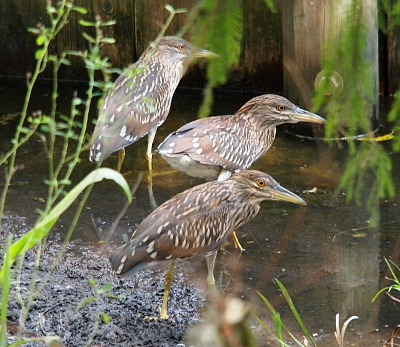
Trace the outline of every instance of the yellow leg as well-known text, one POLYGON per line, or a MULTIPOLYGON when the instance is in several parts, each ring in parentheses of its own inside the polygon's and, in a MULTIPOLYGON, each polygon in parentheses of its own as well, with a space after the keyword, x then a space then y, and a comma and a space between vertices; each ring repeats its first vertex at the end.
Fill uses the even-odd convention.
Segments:
POLYGON ((148 161, 148 165, 149 171, 152 171, 152 144, 153 144, 156 132, 156 128, 151 130, 150 131, 148 134, 148 145, 146 153, 146 156, 148 161))
MULTIPOLYGON (((241 245, 237 237, 235 232, 232 232, 231 236, 233 243, 235 247, 235 248, 239 248, 241 252, 245 251, 245 250, 241 245)), ((226 240, 222 245, 221 248, 221 250, 224 250, 227 242, 226 240)))
POLYGON ((160 317, 162 319, 168 319, 167 308, 167 304, 169 295, 170 287, 174 277, 174 265, 175 263, 173 262, 170 267, 166 274, 165 279, 164 293, 162 307, 161 306, 160 317))
POLYGON ((241 245, 236 235, 235 230, 233 233, 232 231, 231 237, 234 244, 235 248, 240 248, 238 249, 242 252, 245 250, 241 245))
POLYGON ((125 150, 124 148, 120 150, 119 149, 118 155, 119 153, 119 157, 117 165, 117 171, 120 172, 122 167, 123 162, 125 157, 125 150))
POLYGON ((152 173, 151 169, 148 173, 148 192, 150 204, 153 210, 155 210, 158 206, 158 205, 154 197, 153 190, 152 177, 152 173))
POLYGON ((210 286, 214 286, 215 285, 214 270, 215 262, 217 254, 218 251, 216 251, 211 254, 205 256, 207 261, 208 273, 207 278, 207 282, 210 286))

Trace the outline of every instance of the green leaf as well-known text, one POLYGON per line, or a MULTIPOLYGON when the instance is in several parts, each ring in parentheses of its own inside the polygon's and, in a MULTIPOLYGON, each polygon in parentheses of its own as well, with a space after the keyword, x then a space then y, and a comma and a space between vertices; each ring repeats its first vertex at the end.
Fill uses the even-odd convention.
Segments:
POLYGON ((78 304, 77 308, 78 310, 82 308, 88 304, 89 303, 95 300, 95 298, 93 297, 89 297, 91 298, 87 298, 83 300, 78 304))
POLYGON ((278 12, 277 11, 277 9, 275 7, 274 1, 272 0, 264 0, 264 2, 270 10, 274 13, 278 12))
POLYGON ((89 27, 90 26, 94 27, 96 24, 93 22, 88 21, 81 19, 80 18, 79 23, 80 25, 89 27))
POLYGON ((277 279, 275 279, 275 281, 278 285, 290 308, 298 323, 302 329, 307 338, 309 339, 314 347, 317 347, 310 334, 304 325, 298 312, 294 305, 292 300, 289 294, 286 289, 281 282, 277 279))
POLYGON ((226 82, 231 67, 239 62, 243 23, 243 11, 241 2, 237 0, 213 0, 211 1, 204 1, 199 3, 200 8, 197 8, 198 13, 193 31, 193 42, 195 46, 208 49, 217 54, 221 58, 215 59, 211 59, 207 61, 207 78, 208 82, 204 93, 205 97, 198 116, 200 118, 206 117, 209 113, 213 101, 212 92, 213 88, 226 82))
POLYGON ((8 298, 10 290, 10 284, 11 286, 10 277, 11 277, 10 272, 11 266, 12 264, 10 260, 10 251, 12 239, 12 235, 9 235, 7 238, 5 257, 1 271, 5 272, 4 273, 4 277, 0 281, 2 289, 1 296, 0 331, 1 332, 0 337, 1 344, 5 346, 7 345, 5 338, 7 335, 7 316, 8 298))
POLYGON ((70 66, 71 64, 70 60, 64 57, 60 59, 60 63, 67 66, 70 66))
POLYGON ((101 26, 108 26, 115 25, 116 23, 116 21, 115 20, 111 20, 109 21, 108 21, 100 23, 101 26))
MULTIPOLYGON (((10 247, 10 252, 9 254, 10 260, 4 259, 7 261, 13 262, 17 256, 26 252, 26 251, 34 246, 46 236, 59 217, 78 197, 81 192, 89 185, 103 180, 104 179, 111 179, 121 186, 127 197, 129 202, 131 202, 132 198, 129 186, 124 178, 120 173, 108 168, 100 168, 91 172, 68 193, 38 224, 19 239, 10 247)), ((0 281, 4 281, 4 267, 0 271, 0 281)))
POLYGON ((71 180, 67 179, 62 179, 58 181, 58 184, 61 185, 71 185, 72 181, 71 183, 71 180))
POLYGON ((102 312, 101 314, 103 322, 106 324, 110 322, 111 320, 111 319, 106 313, 102 312))
POLYGON ((82 51, 68 51, 68 54, 76 56, 82 57, 83 53, 82 51))
POLYGON ((45 42, 46 38, 46 36, 42 34, 43 35, 39 35, 36 39, 36 43, 38 46, 42 46, 45 42))
POLYGON ((125 299, 126 296, 122 295, 118 295, 107 293, 105 293, 106 296, 111 299, 125 299))
POLYGON ((100 38, 100 42, 104 43, 113 44, 117 41, 113 38, 105 37, 101 39, 100 38))
POLYGON ((36 50, 35 54, 35 58, 36 60, 40 60, 44 57, 46 53, 46 49, 39 49, 37 50, 36 50))
POLYGON ((82 32, 82 36, 88 41, 92 43, 96 43, 96 40, 91 36, 85 32, 82 32))
POLYGON ((54 7, 48 4, 46 7, 46 11, 49 15, 54 14, 58 13, 57 12, 57 8, 54 7))
POLYGON ((101 292, 106 293, 104 292, 109 292, 111 290, 112 286, 112 284, 111 283, 107 283, 103 285, 100 289, 101 292))
POLYGON ((40 34, 40 30, 37 28, 30 27, 26 30, 29 32, 36 34, 40 34))
POLYGON ((87 14, 88 10, 85 8, 77 6, 73 6, 72 9, 73 10, 82 14, 87 14))

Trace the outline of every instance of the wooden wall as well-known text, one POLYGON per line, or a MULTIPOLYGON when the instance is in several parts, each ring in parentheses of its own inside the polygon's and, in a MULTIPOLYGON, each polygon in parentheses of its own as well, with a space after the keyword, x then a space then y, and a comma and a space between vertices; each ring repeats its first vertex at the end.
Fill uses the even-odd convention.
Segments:
MULTIPOLYGON (((294 97, 308 99, 313 90, 313 81, 320 68, 319 59, 328 17, 326 9, 331 0, 310 1, 296 0, 277 1, 277 13, 270 12, 263 0, 243 1, 244 28, 240 63, 232 71, 227 84, 222 88, 240 91, 284 93, 294 97), (306 88, 302 88, 298 81, 303 81, 306 88)), ((164 7, 169 4, 176 8, 191 8, 197 0, 75 0, 75 4, 86 8, 90 11, 82 18, 92 21, 97 14, 104 20, 116 20, 117 24, 104 29, 105 36, 114 36, 117 44, 104 46, 102 53, 109 56, 114 66, 119 67, 127 66, 136 60, 146 47, 156 36, 169 14, 164 7)), ((35 62, 34 57, 35 45, 33 35, 25 30, 46 20, 45 8, 46 0, 0 0, 0 76, 17 77, 24 77, 28 71, 32 71, 35 62)), ((384 42, 380 44, 381 64, 385 63, 388 67, 381 69, 380 79, 388 84, 387 90, 393 93, 399 85, 399 48, 400 34, 398 30, 394 30, 387 36, 382 35, 384 42)), ((52 49, 59 52, 66 50, 81 50, 87 48, 87 43, 81 35, 82 27, 76 23, 83 16, 75 13, 68 24, 62 31, 52 49)), ((192 67, 180 85, 185 87, 200 88, 204 85, 204 69, 201 65, 192 67)), ((86 73, 79 59, 73 59, 74 68, 66 67, 61 71, 61 78, 69 80, 86 80, 86 73)), ((166 34, 176 34, 185 22, 187 14, 177 14, 166 34)), ((46 71, 42 77, 51 78, 51 71, 46 71)), ((190 31, 184 37, 190 40, 190 31)))

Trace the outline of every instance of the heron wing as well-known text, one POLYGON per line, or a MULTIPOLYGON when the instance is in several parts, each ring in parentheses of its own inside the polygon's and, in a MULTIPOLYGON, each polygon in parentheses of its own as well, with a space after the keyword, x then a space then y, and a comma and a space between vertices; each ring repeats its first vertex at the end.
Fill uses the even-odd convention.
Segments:
POLYGON ((117 79, 101 106, 99 119, 94 132, 91 149, 91 158, 95 159, 98 152, 100 152, 104 159, 112 153, 133 143, 149 133, 150 130, 157 127, 162 124, 168 115, 171 103, 172 95, 175 89, 170 93, 169 83, 164 76, 162 66, 158 63, 152 63, 144 70, 139 69, 136 63, 117 79))
POLYGON ((227 115, 197 120, 187 124, 168 136, 164 142, 157 148, 159 153, 166 156, 180 156, 185 153, 192 159, 202 164, 220 166, 230 170, 246 169, 263 153, 265 152, 264 148, 260 150, 255 132, 252 131, 252 126, 246 126, 247 120, 241 115, 227 115))
MULTIPOLYGON (((121 274, 128 271, 132 274, 131 270, 139 263, 189 257, 195 254, 213 251, 219 248, 236 226, 227 215, 232 207, 230 182, 209 182, 195 187, 177 195, 160 206, 155 210, 140 224, 129 242, 115 252, 111 260, 114 269, 118 269, 121 259, 125 259, 121 274)), ((144 266, 137 266, 138 270, 144 266)))

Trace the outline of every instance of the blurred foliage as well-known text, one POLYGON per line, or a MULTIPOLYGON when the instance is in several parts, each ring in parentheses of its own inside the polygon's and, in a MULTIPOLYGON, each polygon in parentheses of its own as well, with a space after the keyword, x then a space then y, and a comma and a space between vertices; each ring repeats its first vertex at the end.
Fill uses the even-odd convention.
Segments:
POLYGON ((400 2, 391 0, 378 0, 378 5, 379 25, 379 29, 385 33, 389 33, 387 32, 392 29, 396 26, 400 25, 400 2))
MULTIPOLYGON (((115 180, 125 191, 130 200, 130 190, 122 175, 108 168, 102 168, 93 171, 66 193, 67 186, 71 184, 71 175, 80 161, 79 157, 86 144, 87 128, 89 112, 94 97, 103 93, 109 85, 113 71, 107 57, 100 56, 100 45, 114 42, 113 39, 103 37, 101 27, 114 24, 114 22, 102 22, 97 18, 95 22, 81 21, 81 26, 93 28, 94 36, 89 35, 84 30, 82 34, 89 43, 88 50, 77 52, 63 52, 59 54, 52 54, 51 46, 58 34, 68 22, 71 11, 85 15, 86 9, 74 6, 72 2, 61 0, 54 7, 51 1, 47 2, 46 10, 50 23, 48 27, 42 24, 28 30, 35 35, 37 48, 35 55, 36 63, 34 71, 27 76, 27 90, 19 121, 12 142, 12 149, 0 159, 0 164, 6 164, 4 169, 5 177, 0 203, 0 218, 2 217, 10 181, 18 169, 15 165, 20 147, 34 135, 38 135, 48 159, 48 176, 43 183, 48 185, 48 194, 45 205, 34 227, 12 243, 9 236, 7 247, 3 254, 3 265, 0 272, 0 286, 2 298, 0 333, 0 346, 7 346, 7 309, 11 283, 16 285, 14 293, 19 299, 21 312, 18 323, 18 329, 11 346, 23 344, 24 329, 30 309, 36 298, 46 285, 52 273, 62 257, 94 183, 106 178, 115 180), (88 73, 88 86, 85 99, 78 98, 75 92, 71 102, 70 115, 61 114, 57 109, 57 100, 59 96, 58 73, 61 66, 71 64, 67 55, 74 55, 82 58, 88 73), (37 282, 36 278, 43 249, 42 244, 46 239, 49 232, 62 213, 79 199, 74 216, 70 223, 60 251, 55 257, 46 275, 37 282), (30 115, 28 110, 31 103, 32 91, 40 74, 51 65, 53 73, 51 99, 51 110, 45 115, 40 110, 30 115), (36 259, 29 289, 29 295, 24 299, 18 294, 25 253, 35 246, 36 259), (55 150, 55 142, 61 143, 61 153, 55 150), (95 80, 95 73, 104 77, 104 81, 95 80), (16 259, 16 265, 11 268, 16 259)), ((29 341, 42 341, 49 345, 60 338, 47 336, 35 338, 29 341)), ((103 315, 103 320, 108 318, 103 315)))
POLYGON ((400 265, 397 264, 392 261, 385 258, 385 261, 390 272, 392 276, 392 278, 386 278, 393 283, 389 286, 385 287, 378 291, 378 292, 371 301, 375 301, 380 294, 384 292, 393 300, 397 302, 400 302, 400 298, 397 297, 391 294, 392 291, 395 291, 400 292, 400 265))
MULTIPOLYGON (((325 137, 336 137, 340 134, 347 136, 355 135, 360 131, 367 133, 372 132, 371 118, 374 114, 370 108, 371 102, 375 101, 378 96, 374 94, 374 84, 370 82, 374 77, 373 68, 364 56, 367 45, 367 36, 368 27, 365 21, 365 9, 360 0, 352 0, 345 18, 346 28, 338 34, 332 29, 325 45, 322 57, 322 64, 325 77, 324 81, 317 90, 313 100, 314 110, 323 109, 327 115, 327 123, 325 127, 325 137), (332 97, 328 96, 329 83, 334 71, 345 77, 344 89, 341 95, 332 97)), ((354 154, 356 149, 354 141, 349 141, 350 153, 354 154)), ((331 26, 338 27, 337 19, 333 18, 331 26)))
MULTIPOLYGON (((296 308, 289 293, 283 284, 277 279, 274 280, 278 285, 280 290, 286 301, 303 334, 303 341, 301 341, 297 338, 295 336, 283 322, 280 315, 265 296, 258 292, 258 294, 270 312, 275 326, 275 333, 258 317, 255 317, 260 324, 270 335, 275 337, 280 344, 281 347, 289 347, 295 345, 295 344, 301 347, 308 347, 310 346, 317 347, 317 345, 313 338, 306 328, 299 313, 296 308), (289 343, 284 342, 284 332, 289 335, 292 341, 288 342, 289 343)), ((345 321, 341 327, 340 326, 339 314, 336 314, 336 330, 334 333, 339 347, 345 347, 344 337, 348 326, 351 321, 358 318, 357 316, 351 316, 345 321)))
POLYGON ((213 59, 209 61, 206 74, 207 80, 207 84, 204 93, 204 100, 199 112, 199 117, 202 118, 209 115, 213 100, 212 88, 223 84, 226 82, 230 68, 239 62, 241 44, 243 21, 243 10, 240 0, 202 0, 193 8, 188 18, 191 19, 195 16, 195 21, 192 30, 192 41, 196 46, 208 49, 219 55, 220 59, 213 59))
POLYGON ((375 142, 370 142, 362 141, 357 148, 355 154, 350 156, 344 173, 342 177, 338 188, 343 189, 346 193, 346 202, 349 203, 353 201, 358 205, 365 205, 370 215, 369 226, 376 227, 379 223, 379 202, 381 198, 392 197, 395 195, 395 189, 391 175, 392 169, 392 161, 390 156, 382 144, 375 142), (365 202, 364 194, 366 189, 368 189, 368 195, 365 202))
POLYGON ((215 288, 209 288, 208 295, 209 302, 203 314, 203 319, 198 323, 190 327, 186 333, 185 340, 189 345, 199 347, 257 347, 257 342, 255 338, 254 332, 251 326, 251 320, 254 308, 251 304, 241 299, 218 292, 215 288))
POLYGON ((306 347, 311 345, 317 347, 317 346, 311 335, 306 328, 291 298, 287 290, 283 284, 276 278, 275 281, 279 287, 280 290, 292 312, 304 335, 304 344, 300 341, 294 336, 283 322, 280 315, 274 308, 265 296, 258 292, 258 294, 271 313, 275 325, 276 333, 274 334, 262 320, 258 316, 256 318, 263 328, 272 335, 276 337, 282 347, 288 347, 289 345, 284 342, 283 335, 283 330, 290 336, 293 341, 289 344, 294 344, 294 342, 301 347, 306 347))
MULTIPOLYGON (((342 134, 350 139, 347 142, 349 153, 349 159, 338 189, 345 191, 347 203, 354 202, 358 205, 365 205, 371 216, 370 221, 370 227, 377 227, 379 220, 379 202, 381 198, 392 197, 396 194, 392 178, 392 165, 390 156, 386 151, 383 145, 373 141, 360 143, 354 141, 349 138, 359 133, 372 133, 378 111, 374 107, 377 103, 378 94, 376 77, 374 73, 375 67, 367 57, 371 56, 368 52, 370 24, 367 20, 368 16, 365 4, 362 0, 352 0, 349 4, 343 21, 342 30, 338 33, 333 30, 329 30, 330 34, 325 44, 321 60, 325 78, 317 90, 313 99, 314 111, 322 109, 326 113, 327 123, 324 134, 328 138, 337 137, 342 134), (342 94, 334 96, 327 96, 330 80, 335 72, 339 73, 344 79, 344 89, 342 94)), ((379 26, 386 28, 384 11, 392 16, 399 22, 399 11, 400 7, 398 1, 392 8, 389 1, 383 0, 380 4, 381 13, 379 17, 379 26)), ((399 135, 400 126, 398 114, 400 110, 400 103, 396 101, 388 119, 394 122, 394 133, 393 144, 395 150, 400 150, 399 135)), ((330 18, 333 26, 338 27, 337 18, 330 18)), ((336 2, 332 2, 332 13, 335 13, 336 2)))

